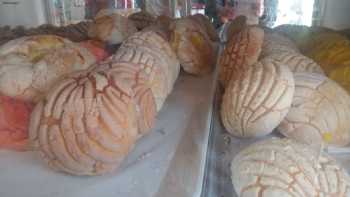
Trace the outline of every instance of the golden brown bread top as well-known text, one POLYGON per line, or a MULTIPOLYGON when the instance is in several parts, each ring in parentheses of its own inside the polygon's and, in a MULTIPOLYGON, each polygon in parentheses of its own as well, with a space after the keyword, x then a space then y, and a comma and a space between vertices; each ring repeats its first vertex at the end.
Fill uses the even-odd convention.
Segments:
POLYGON ((220 81, 223 86, 227 86, 230 80, 234 74, 240 72, 238 70, 245 69, 250 66, 257 62, 260 54, 264 38, 264 32, 261 28, 254 26, 249 26, 241 31, 240 33, 234 35, 225 48, 221 56, 219 61, 220 69, 220 81))

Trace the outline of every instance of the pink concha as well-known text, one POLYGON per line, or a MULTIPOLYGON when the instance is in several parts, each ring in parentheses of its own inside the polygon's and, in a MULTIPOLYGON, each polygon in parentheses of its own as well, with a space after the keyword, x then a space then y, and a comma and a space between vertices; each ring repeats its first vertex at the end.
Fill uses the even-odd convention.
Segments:
POLYGON ((137 130, 137 117, 131 87, 121 80, 114 78, 103 71, 94 71, 82 72, 69 77, 57 84, 48 94, 44 100, 37 104, 31 117, 30 130, 30 138, 32 146, 38 149, 43 157, 51 168, 68 173, 76 175, 100 175, 115 170, 121 163, 125 157, 133 147, 138 135, 137 130))

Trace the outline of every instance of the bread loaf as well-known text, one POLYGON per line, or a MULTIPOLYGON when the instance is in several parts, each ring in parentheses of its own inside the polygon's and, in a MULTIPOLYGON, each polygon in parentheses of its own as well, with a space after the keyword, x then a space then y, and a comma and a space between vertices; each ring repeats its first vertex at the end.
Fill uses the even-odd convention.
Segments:
POLYGON ((46 98, 36 105, 31 117, 30 130, 30 138, 33 147, 36 147, 50 167, 56 170, 76 175, 98 175, 110 172, 118 167, 133 146, 137 138, 137 118, 133 94, 130 84, 119 78, 102 71, 84 71, 70 76, 59 83, 47 94, 46 98))
POLYGON ((234 188, 239 197, 314 197, 318 196, 337 197, 346 197, 350 196, 350 179, 345 169, 338 165, 334 159, 323 153, 320 154, 304 144, 298 143, 294 141, 286 139, 269 139, 257 143, 250 146, 239 153, 234 159, 231 165, 232 176, 232 180, 234 188))
POLYGON ((179 19, 174 22, 172 28, 172 32, 171 39, 170 43, 176 53, 182 67, 186 72, 191 74, 198 75, 209 73, 215 65, 216 53, 215 47, 211 41, 209 37, 205 31, 201 26, 192 20, 188 18, 182 18, 184 19, 179 19))
MULTIPOLYGON (((138 130, 138 138, 143 136, 150 132, 151 129, 154 125, 157 112, 156 106, 156 102, 149 81, 148 73, 143 68, 144 64, 141 62, 137 62, 137 59, 131 58, 128 56, 123 56, 119 59, 115 60, 111 59, 98 65, 94 70, 100 71, 100 70, 107 73, 115 78, 118 78, 118 80, 122 80, 130 86, 133 93, 133 99, 135 100, 135 104, 137 116, 138 130), (128 61, 123 61, 128 57, 129 57, 128 61)), ((140 53, 135 53, 136 55, 140 53)))
POLYGON ((296 45, 293 41, 279 33, 274 32, 272 33, 265 33, 264 41, 262 49, 261 58, 266 57, 273 54, 282 52, 299 53, 299 51, 296 45))
POLYGON ((119 44, 125 40, 128 37, 134 33, 138 31, 132 21, 125 17, 118 14, 111 14, 113 15, 100 16, 102 17, 95 18, 94 23, 90 26, 89 33, 89 37, 94 38, 96 38, 109 44, 119 44))
POLYGON ((293 73, 301 72, 305 72, 323 74, 324 76, 324 73, 321 67, 315 62, 311 59, 298 53, 288 52, 284 51, 286 52, 275 53, 268 56, 270 58, 280 62, 282 64, 286 65, 290 68, 293 73))
POLYGON ((220 41, 220 39, 218 35, 217 31, 216 31, 214 26, 206 16, 202 14, 195 14, 190 16, 188 16, 198 24, 201 25, 204 30, 205 30, 209 37, 211 41, 215 42, 220 41))
POLYGON ((78 44, 70 43, 55 49, 41 49, 39 48, 44 46, 38 46, 38 49, 33 48, 33 44, 17 50, 13 50, 10 54, 4 56, 0 56, 0 92, 1 94, 22 100, 28 101, 37 102, 45 92, 49 90, 56 81, 61 77, 78 70, 84 70, 96 62, 96 60, 88 50, 77 45, 78 44))
POLYGON ((171 91, 179 73, 179 63, 174 53, 167 42, 161 37, 157 34, 151 31, 143 31, 135 34, 125 41, 121 47, 118 51, 116 55, 114 55, 113 59, 119 62, 128 62, 136 64, 142 70, 147 74, 149 83, 151 87, 154 96, 156 100, 157 107, 157 111, 160 110, 167 96, 171 91))
POLYGON ((306 73, 296 73, 295 78, 296 86, 295 93, 291 109, 283 122, 278 128, 281 133, 286 136, 306 143, 318 145, 322 144, 327 145, 344 146, 350 144, 350 97, 346 91, 333 81, 322 75, 306 73))
POLYGON ((38 36, 32 36, 24 37, 13 40, 12 40, 1 46, 0 47, 0 56, 3 56, 12 53, 19 54, 29 58, 29 61, 34 62, 38 59, 39 59, 46 54, 52 49, 60 48, 66 44, 71 43, 70 41, 61 37, 50 35, 42 35, 38 36))
POLYGON ((147 27, 153 25, 151 24, 155 24, 156 18, 152 15, 149 13, 145 11, 142 11, 131 14, 128 18, 134 23, 135 27, 139 30, 141 30, 147 27))
POLYGON ((286 115, 291 105, 294 91, 294 81, 292 73, 287 67, 269 59, 265 59, 253 65, 244 70, 243 69, 232 78, 227 88, 226 88, 221 107, 221 118, 224 126, 228 132, 238 137, 253 137, 266 135, 270 133, 279 125, 286 115))
POLYGON ((219 78, 222 85, 226 87, 234 74, 240 72, 240 70, 245 69, 250 66, 257 62, 260 54, 264 38, 264 33, 262 29, 258 27, 252 27, 248 27, 243 30, 239 33, 234 35, 225 48, 221 56, 219 61, 220 69, 220 74, 219 78))
POLYGON ((245 29, 247 26, 247 17, 242 15, 235 18, 235 19, 228 24, 228 27, 226 31, 226 41, 228 41, 229 42, 233 36, 245 29))

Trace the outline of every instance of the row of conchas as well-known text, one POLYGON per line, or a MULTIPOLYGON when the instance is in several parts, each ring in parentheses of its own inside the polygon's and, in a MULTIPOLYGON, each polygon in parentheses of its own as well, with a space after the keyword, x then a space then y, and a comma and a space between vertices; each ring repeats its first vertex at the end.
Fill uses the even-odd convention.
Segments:
POLYGON ((240 30, 235 30, 233 35, 229 35, 229 40, 220 58, 220 79, 224 92, 221 108, 221 116, 222 122, 227 131, 238 138, 251 138, 265 136, 276 130, 286 137, 286 139, 268 139, 249 146, 238 154, 234 159, 231 165, 233 185, 237 194, 241 197, 253 197, 262 196, 266 197, 295 196, 307 197, 312 196, 334 196, 345 197, 350 195, 350 180, 346 171, 336 163, 336 161, 322 151, 322 148, 330 146, 347 146, 350 142, 350 96, 340 85, 325 76, 320 66, 311 59, 301 54, 297 46, 288 38, 272 30, 256 26, 248 26, 236 21, 232 25, 239 25, 240 30))
MULTIPOLYGON (((185 71, 191 74, 199 75, 207 73, 212 69, 215 59, 215 47, 210 38, 206 25, 208 21, 200 15, 175 20, 161 17, 150 23, 147 17, 147 25, 137 28, 131 20, 117 14, 99 16, 95 21, 90 33, 94 35, 101 40, 113 44, 122 43, 118 50, 106 60, 80 72, 74 72, 59 79, 40 99, 31 115, 29 134, 32 147, 40 153, 42 157, 52 169, 75 175, 99 175, 111 172, 117 169, 133 148, 139 139, 148 133, 154 125, 157 114, 161 109, 167 97, 171 92, 180 70, 180 64, 185 71), (200 24, 194 20, 203 20, 200 24), (143 29, 139 33, 135 29, 143 29)), ((129 17, 138 18, 133 15, 129 17)))

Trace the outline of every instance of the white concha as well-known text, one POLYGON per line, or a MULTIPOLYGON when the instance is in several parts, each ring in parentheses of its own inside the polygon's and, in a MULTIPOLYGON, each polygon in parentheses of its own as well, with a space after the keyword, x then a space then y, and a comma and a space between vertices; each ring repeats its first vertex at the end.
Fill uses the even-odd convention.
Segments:
POLYGON ((155 33, 151 31, 137 33, 125 41, 118 51, 113 57, 113 61, 121 62, 132 63, 145 73, 148 79, 148 83, 151 88, 156 101, 157 107, 157 111, 160 110, 166 98, 173 88, 176 79, 179 73, 179 63, 174 53, 171 49, 169 45, 162 37, 155 33))
POLYGON ((32 146, 39 150, 43 158, 52 169, 76 175, 98 175, 110 172, 118 168, 126 156, 132 148, 137 138, 137 118, 134 100, 132 91, 128 83, 103 71, 96 71, 86 71, 74 74, 58 83, 47 95, 45 99, 38 103, 31 116, 29 135, 32 146))
POLYGON ((10 41, 5 44, 0 46, 0 56, 2 56, 10 54, 10 53, 15 54, 19 54, 29 58, 29 61, 34 61, 38 58, 40 59, 41 57, 50 52, 50 50, 60 48, 66 44, 68 44, 72 43, 72 42, 64 38, 52 35, 39 35, 35 36, 31 36, 23 37, 13 40, 10 41))
POLYGON ((131 61, 115 61, 111 60, 100 64, 94 69, 98 71, 100 70, 105 72, 112 76, 129 84, 133 92, 133 98, 135 101, 137 115, 138 129, 138 138, 143 136, 149 132, 154 125, 156 117, 157 111, 156 106, 156 102, 150 85, 148 81, 149 79, 147 74, 143 68, 141 70, 142 64, 134 63, 131 61))
POLYGON ((265 35, 264 42, 262 49, 261 56, 262 58, 266 57, 275 53, 286 52, 298 53, 300 51, 299 50, 294 42, 285 36, 281 34, 275 32, 271 33, 267 33, 266 31, 265 35))
POLYGON ((245 70, 242 69, 240 73, 234 75, 225 91, 221 107, 221 118, 224 126, 228 132, 238 137, 253 137, 266 135, 270 133, 279 125, 286 115, 291 105, 294 92, 294 80, 293 75, 287 66, 281 65, 274 61, 269 59, 265 59, 249 67, 245 70))
POLYGON ((295 73, 295 93, 291 109, 290 110, 285 119, 278 128, 281 133, 286 136, 307 143, 317 145, 327 145, 344 146, 350 144, 350 96, 346 91, 335 82, 322 75, 306 73, 295 73))
POLYGON ((257 62, 260 54, 264 38, 264 32, 261 28, 253 26, 254 27, 246 27, 240 32, 234 35, 225 48, 220 58, 220 81, 225 88, 233 76, 241 71, 239 70, 245 69, 250 66, 257 62))
POLYGON ((133 22, 126 17, 123 16, 115 13, 115 14, 100 16, 102 17, 96 17, 93 24, 90 26, 89 31, 89 36, 93 38, 96 38, 109 44, 118 44, 122 43, 125 39, 134 33, 138 31, 133 23, 133 22))
POLYGON ((30 49, 18 49, 17 51, 23 50, 21 53, 13 52, 3 56, 0 56, 0 93, 12 97, 22 100, 33 101, 35 102, 39 100, 42 95, 51 88, 56 81, 60 78, 75 71, 87 69, 90 66, 96 62, 96 60, 90 52, 76 44, 72 43, 67 43, 58 48, 54 47, 47 50, 46 54, 38 49, 35 52, 35 49, 28 47, 30 49), (31 49, 31 53, 25 53, 23 52, 31 49))
POLYGON ((324 73, 321 67, 315 62, 311 59, 303 55, 298 53, 289 52, 283 51, 285 52, 275 53, 270 55, 267 57, 278 61, 286 65, 290 68, 293 73, 303 72, 314 73, 323 74, 324 76, 324 73))
POLYGON ((327 155, 314 150, 310 146, 288 139, 279 139, 275 138, 262 141, 249 146, 238 154, 231 163, 232 181, 233 185, 238 197, 331 197, 350 197, 350 179, 345 169, 338 165, 334 159, 327 155))

